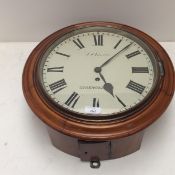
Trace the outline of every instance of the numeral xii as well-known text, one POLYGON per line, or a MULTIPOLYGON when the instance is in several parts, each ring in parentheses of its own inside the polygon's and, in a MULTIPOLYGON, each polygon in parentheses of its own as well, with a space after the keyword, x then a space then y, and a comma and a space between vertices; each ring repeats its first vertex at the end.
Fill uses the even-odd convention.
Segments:
POLYGON ((94 39, 95 46, 103 46, 103 35, 93 35, 94 39))

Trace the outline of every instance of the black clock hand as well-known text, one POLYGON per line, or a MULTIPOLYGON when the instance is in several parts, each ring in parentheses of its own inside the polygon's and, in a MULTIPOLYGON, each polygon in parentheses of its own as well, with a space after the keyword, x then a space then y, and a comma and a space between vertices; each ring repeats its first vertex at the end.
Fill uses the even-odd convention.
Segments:
POLYGON ((101 72, 101 68, 97 67, 95 69, 96 74, 97 73, 99 73, 100 77, 104 82, 103 89, 107 91, 109 93, 114 97, 113 90, 113 85, 111 83, 107 83, 104 77, 101 72))
POLYGON ((114 93, 113 93, 113 85, 111 83, 106 83, 105 79, 103 80, 104 77, 103 76, 101 73, 99 73, 100 76, 105 83, 103 86, 103 89, 105 90, 109 93, 115 98, 116 97, 120 104, 122 104, 123 107, 126 107, 126 105, 124 103, 117 95, 114 96, 114 93), (103 77, 103 78, 102 78, 103 77))
POLYGON ((120 103, 121 103, 123 107, 127 107, 126 106, 122 100, 116 95, 115 96, 120 103))
POLYGON ((101 72, 102 69, 100 67, 96 67, 95 70, 96 73, 99 73, 100 77, 104 82, 103 89, 107 91, 109 93, 115 98, 116 97, 118 101, 122 104, 122 106, 126 107, 126 106, 122 100, 116 95, 114 97, 113 89, 113 85, 111 83, 107 83, 104 77, 101 72))
POLYGON ((101 78, 104 82, 103 89, 107 91, 109 93, 114 97, 113 92, 113 85, 111 83, 107 83, 104 77, 101 73, 101 71, 99 74, 101 78))
POLYGON ((117 56, 124 51, 129 48, 132 44, 131 42, 130 44, 129 44, 126 46, 121 50, 114 55, 102 64, 100 67, 101 68, 105 66, 107 64, 117 56))
POLYGON ((106 81, 104 77, 101 73, 100 71, 99 74, 101 78, 104 82, 106 85, 106 81))
POLYGON ((113 90, 113 85, 110 83, 105 83, 103 87, 104 89, 105 90, 109 93, 114 97, 113 90))

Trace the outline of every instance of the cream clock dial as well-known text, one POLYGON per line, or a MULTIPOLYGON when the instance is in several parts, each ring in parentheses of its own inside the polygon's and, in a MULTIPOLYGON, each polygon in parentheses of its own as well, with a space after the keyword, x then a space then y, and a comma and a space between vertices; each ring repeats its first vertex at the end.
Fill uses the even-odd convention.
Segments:
POLYGON ((105 115, 116 114, 131 109, 146 99, 154 88, 154 86, 156 79, 156 66, 153 54, 151 52, 142 41, 130 34, 106 27, 101 28, 99 27, 92 27, 87 29, 85 28, 68 34, 57 40, 48 50, 44 55, 39 67, 40 71, 40 80, 44 90, 47 94, 49 98, 53 100, 55 104, 72 111, 83 114, 92 114, 105 115))

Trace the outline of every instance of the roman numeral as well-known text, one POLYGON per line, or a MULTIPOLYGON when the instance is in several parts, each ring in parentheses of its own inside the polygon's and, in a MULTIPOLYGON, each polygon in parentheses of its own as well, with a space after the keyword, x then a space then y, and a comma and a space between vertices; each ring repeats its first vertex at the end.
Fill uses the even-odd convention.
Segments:
POLYGON ((145 88, 146 87, 142 85, 131 80, 130 81, 126 87, 129 89, 130 89, 140 94, 142 94, 145 88))
POLYGON ((55 53, 66 57, 70 57, 71 56, 60 52, 57 52, 55 53))
POLYGON ((129 59, 137 55, 141 54, 141 52, 139 51, 135 51, 125 56, 128 58, 129 59))
POLYGON ((103 35, 93 35, 95 44, 95 46, 103 46, 103 35))
POLYGON ((99 104, 99 99, 93 98, 93 107, 100 107, 99 104))
POLYGON ((64 67, 63 66, 61 67, 57 67, 47 68, 47 72, 63 72, 64 67))
POLYGON ((84 46, 80 40, 79 37, 77 40, 73 40, 73 41, 80 49, 84 48, 84 46))
POLYGON ((66 105, 72 107, 73 109, 75 105, 80 97, 76 92, 73 92, 70 97, 69 97, 65 103, 66 105))
POLYGON ((66 85, 67 85, 64 79, 62 79, 49 85, 50 89, 52 90, 54 94, 67 87, 66 85))
POLYGON ((122 40, 120 39, 114 47, 115 50, 117 47, 118 47, 122 40))
POLYGON ((132 67, 132 73, 149 73, 148 67, 132 67))

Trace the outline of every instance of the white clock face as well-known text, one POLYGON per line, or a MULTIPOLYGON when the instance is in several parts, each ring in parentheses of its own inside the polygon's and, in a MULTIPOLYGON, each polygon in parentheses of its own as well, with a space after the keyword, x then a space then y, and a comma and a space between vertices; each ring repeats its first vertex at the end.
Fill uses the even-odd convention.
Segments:
POLYGON ((47 95, 58 107, 60 106, 71 111, 83 114, 89 114, 95 116, 117 114, 128 110, 139 104, 147 98, 153 90, 156 82, 156 65, 154 56, 146 45, 141 41, 139 39, 128 33, 106 27, 102 28, 98 27, 91 27, 78 30, 70 33, 57 40, 48 50, 44 55, 41 61, 39 69, 40 69, 40 80, 44 90, 47 95))

